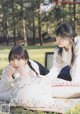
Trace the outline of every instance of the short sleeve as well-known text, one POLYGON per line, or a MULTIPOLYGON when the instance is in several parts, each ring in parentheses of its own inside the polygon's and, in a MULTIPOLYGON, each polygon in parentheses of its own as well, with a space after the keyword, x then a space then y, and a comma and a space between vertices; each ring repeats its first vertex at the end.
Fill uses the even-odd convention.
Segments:
POLYGON ((32 66, 38 74, 40 74, 39 67, 37 63, 31 60, 30 61, 32 66))

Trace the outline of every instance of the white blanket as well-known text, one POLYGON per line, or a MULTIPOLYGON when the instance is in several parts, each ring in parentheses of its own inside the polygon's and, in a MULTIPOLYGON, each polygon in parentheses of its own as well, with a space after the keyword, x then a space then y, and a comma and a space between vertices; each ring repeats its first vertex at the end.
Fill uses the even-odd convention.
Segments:
POLYGON ((11 99, 10 104, 14 106, 20 106, 26 108, 30 107, 31 108, 44 108, 48 107, 49 108, 53 108, 55 112, 55 110, 58 110, 63 111, 74 106, 78 103, 80 103, 80 99, 65 99, 67 98, 71 98, 76 97, 80 98, 80 85, 77 83, 68 82, 63 80, 55 80, 55 81, 47 79, 48 78, 36 78, 38 79, 27 77, 29 78, 25 78, 16 82, 15 85, 14 89, 13 90, 13 95, 11 99), (64 85, 63 83, 64 81, 64 85))

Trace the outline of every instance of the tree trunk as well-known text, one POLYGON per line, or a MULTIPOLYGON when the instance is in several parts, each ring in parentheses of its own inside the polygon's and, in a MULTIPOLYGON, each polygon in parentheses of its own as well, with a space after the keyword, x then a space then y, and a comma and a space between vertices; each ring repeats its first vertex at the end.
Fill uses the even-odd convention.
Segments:
POLYGON ((15 23, 15 19, 14 8, 14 1, 12 1, 12 5, 13 17, 13 41, 15 46, 16 44, 16 30, 15 25, 16 27, 15 23))
POLYGON ((24 46, 27 46, 27 38, 26 34, 27 36, 26 31, 26 27, 25 14, 25 5, 24 4, 26 3, 22 3, 22 10, 23 14, 22 17, 23 15, 22 19, 23 27, 23 32, 24 42, 24 46))
MULTIPOLYGON (((76 4, 73 4, 73 8, 74 20, 74 26, 76 30, 76 4)), ((77 0, 72 0, 75 2, 77 0)))
POLYGON ((70 21, 72 21, 71 10, 71 4, 69 4, 69 11, 70 21))
POLYGON ((43 40, 41 34, 41 22, 40 9, 40 0, 38 0, 38 4, 37 2, 38 6, 38 31, 39 35, 40 45, 43 45, 43 40))
POLYGON ((33 43, 35 46, 35 20, 33 16, 33 43))
POLYGON ((23 30, 24 42, 24 46, 27 46, 27 41, 26 30, 26 26, 25 28, 26 23, 24 19, 23 20, 23 30))

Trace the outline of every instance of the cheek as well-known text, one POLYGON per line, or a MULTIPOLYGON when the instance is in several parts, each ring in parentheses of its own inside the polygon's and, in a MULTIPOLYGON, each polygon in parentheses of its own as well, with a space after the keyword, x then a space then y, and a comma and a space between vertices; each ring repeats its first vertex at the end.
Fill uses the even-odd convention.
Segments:
POLYGON ((64 44, 64 42, 60 40, 57 40, 57 45, 59 46, 63 46, 64 44))
POLYGON ((25 61, 23 61, 19 62, 20 67, 21 66, 24 66, 25 65, 25 61))
POLYGON ((63 43, 64 42, 60 39, 56 39, 57 44, 59 45, 63 43))
POLYGON ((9 62, 11 66, 14 66, 14 63, 11 61, 9 62))
POLYGON ((64 42, 65 46, 69 45, 70 44, 69 41, 65 41, 67 42, 64 42))

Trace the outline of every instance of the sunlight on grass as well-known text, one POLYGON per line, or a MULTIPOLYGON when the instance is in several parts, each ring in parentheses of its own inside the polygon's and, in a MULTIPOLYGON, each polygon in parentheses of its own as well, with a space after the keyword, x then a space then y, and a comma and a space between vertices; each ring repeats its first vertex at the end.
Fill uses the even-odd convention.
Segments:
POLYGON ((78 105, 72 108, 67 112, 64 114, 80 114, 80 104, 78 104, 78 105))
POLYGON ((39 49, 33 50, 35 49, 31 50, 28 50, 29 54, 31 59, 36 60, 42 64, 44 65, 45 57, 45 53, 48 52, 52 52, 54 50, 51 48, 49 49, 39 49))

